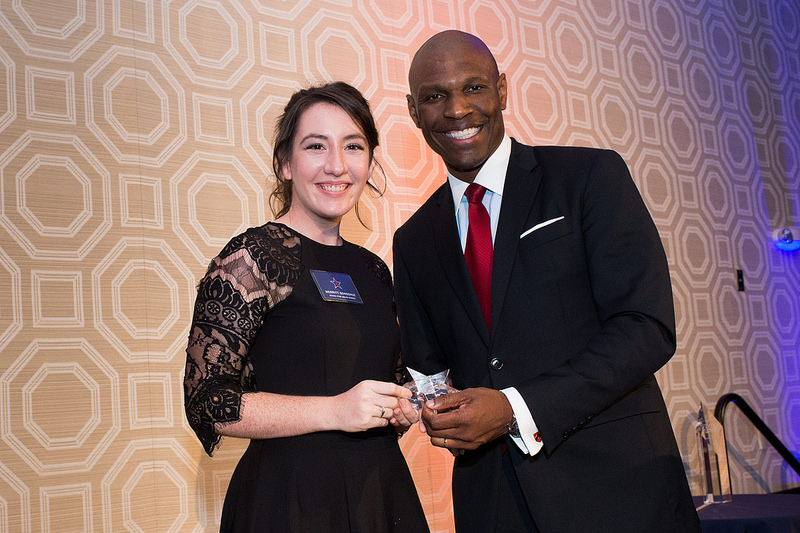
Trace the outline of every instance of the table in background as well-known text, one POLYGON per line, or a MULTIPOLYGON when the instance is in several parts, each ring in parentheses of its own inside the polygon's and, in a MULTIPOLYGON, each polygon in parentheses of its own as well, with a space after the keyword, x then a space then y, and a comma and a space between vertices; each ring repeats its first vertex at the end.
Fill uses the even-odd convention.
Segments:
POLYGON ((731 503, 716 503, 700 508, 703 502, 703 496, 693 497, 700 518, 703 533, 800 533, 800 494, 782 494, 734 494, 731 503))

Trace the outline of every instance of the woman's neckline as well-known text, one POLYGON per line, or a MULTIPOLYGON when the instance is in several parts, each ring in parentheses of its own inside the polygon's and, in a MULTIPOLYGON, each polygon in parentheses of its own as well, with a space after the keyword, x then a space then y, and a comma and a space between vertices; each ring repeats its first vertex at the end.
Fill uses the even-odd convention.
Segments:
POLYGON ((269 224, 278 225, 285 227, 293 233, 299 236, 308 241, 320 246, 328 248, 340 248, 349 242, 339 235, 340 244, 327 244, 319 241, 310 237, 293 227, 283 222, 273 220, 267 223, 269 224))

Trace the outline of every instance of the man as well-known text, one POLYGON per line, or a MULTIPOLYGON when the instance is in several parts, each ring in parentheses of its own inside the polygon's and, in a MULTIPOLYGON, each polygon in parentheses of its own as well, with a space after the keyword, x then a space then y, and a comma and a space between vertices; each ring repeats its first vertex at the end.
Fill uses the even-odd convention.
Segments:
POLYGON ((484 42, 469 34, 450 30, 433 36, 417 51, 409 71, 408 112, 431 148, 444 159, 449 179, 394 235, 394 263, 397 303, 406 365, 429 375, 449 368, 454 388, 461 390, 427 403, 421 417, 433 445, 457 450, 453 474, 454 513, 457 531, 626 532, 699 531, 699 524, 663 399, 653 373, 668 361, 676 349, 674 314, 667 263, 658 233, 622 159, 614 152, 597 149, 525 146, 505 136, 502 113, 507 102, 507 81, 484 42))

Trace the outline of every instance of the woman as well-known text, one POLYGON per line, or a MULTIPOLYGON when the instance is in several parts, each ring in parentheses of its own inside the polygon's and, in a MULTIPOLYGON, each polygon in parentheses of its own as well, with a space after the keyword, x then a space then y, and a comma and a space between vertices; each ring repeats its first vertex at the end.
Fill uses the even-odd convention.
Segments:
POLYGON ((221 531, 428 531, 424 515, 406 464, 397 443, 397 433, 415 420, 408 390, 393 382, 399 365, 399 339, 389 270, 381 259, 366 250, 343 240, 339 233, 342 217, 355 207, 372 171, 379 136, 366 100, 355 88, 340 82, 299 91, 292 96, 277 124, 273 166, 278 183, 273 195, 277 219, 234 238, 213 261, 199 286, 188 346, 184 388, 187 418, 210 455, 223 435, 252 439, 234 472, 223 507, 221 531))

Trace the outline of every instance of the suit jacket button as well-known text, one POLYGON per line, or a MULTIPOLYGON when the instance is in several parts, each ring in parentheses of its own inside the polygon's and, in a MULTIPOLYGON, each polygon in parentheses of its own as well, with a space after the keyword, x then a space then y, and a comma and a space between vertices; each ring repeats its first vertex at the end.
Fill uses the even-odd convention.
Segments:
POLYGON ((490 365, 492 369, 497 370, 501 370, 504 365, 503 361, 500 359, 495 357, 491 360, 490 365))

